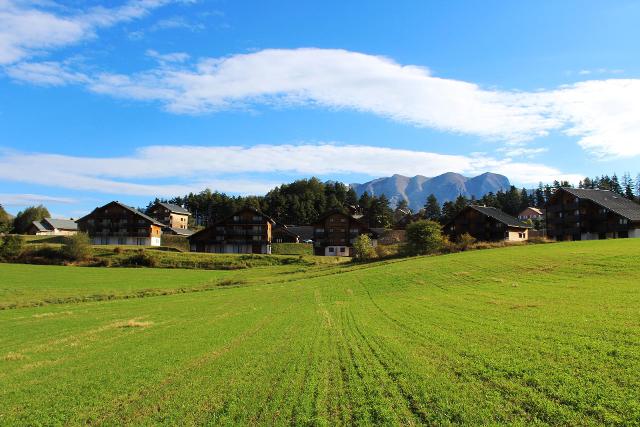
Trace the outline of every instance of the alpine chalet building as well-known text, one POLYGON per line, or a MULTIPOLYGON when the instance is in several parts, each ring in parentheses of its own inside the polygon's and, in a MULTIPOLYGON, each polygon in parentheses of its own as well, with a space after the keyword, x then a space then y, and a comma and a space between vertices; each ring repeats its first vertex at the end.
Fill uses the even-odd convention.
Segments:
POLYGON ((240 210, 228 217, 188 237, 191 251, 196 252, 258 254, 271 254, 272 233, 275 222, 272 218, 252 208, 247 207, 240 210))
POLYGON ((468 234, 480 241, 526 241, 529 237, 529 231, 531 227, 512 216, 496 208, 476 205, 470 205, 465 208, 443 227, 444 233, 452 240, 457 240, 460 235, 468 234))
POLYGON ((371 236, 375 245, 377 236, 368 226, 353 216, 339 211, 330 211, 317 220, 313 225, 313 231, 314 251, 315 255, 334 256, 353 256, 353 244, 356 238, 363 233, 371 236))
POLYGON ((548 237, 557 241, 590 240, 617 238, 640 238, 640 204, 630 200, 616 193, 607 190, 585 189, 577 189, 564 187, 555 191, 547 203, 546 212, 546 227, 548 237))
POLYGON ((116 201, 112 201, 106 205, 96 208, 89 214, 77 220, 78 230, 88 234, 93 244, 98 245, 129 245, 152 246, 160 246, 163 224, 133 208, 116 201))

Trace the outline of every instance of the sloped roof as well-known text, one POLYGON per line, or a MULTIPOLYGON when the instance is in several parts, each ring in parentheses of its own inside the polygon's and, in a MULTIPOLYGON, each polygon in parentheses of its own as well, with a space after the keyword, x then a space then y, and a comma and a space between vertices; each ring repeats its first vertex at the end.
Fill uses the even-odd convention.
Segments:
POLYGON ((32 225, 39 231, 48 231, 48 228, 40 221, 32 221, 32 225))
POLYGON ((290 225, 286 227, 289 231, 297 235, 298 235, 301 240, 313 240, 314 235, 313 232, 313 226, 300 226, 290 225))
POLYGON ((155 225, 163 227, 166 225, 149 216, 132 207, 126 205, 118 201, 112 201, 100 207, 96 208, 89 214, 75 221, 78 222, 90 216, 97 210, 105 207, 111 204, 115 204, 145 219, 155 225))
POLYGON ((299 238, 300 236, 291 230, 285 225, 283 224, 277 223, 275 224, 273 232, 280 230, 288 234, 299 238))
POLYGON ((51 218, 46 218, 42 221, 49 224, 52 228, 56 229, 65 230, 77 230, 77 223, 73 220, 61 219, 51 218))
POLYGON ((530 210, 538 214, 539 215, 543 215, 543 211, 541 209, 534 207, 527 207, 527 208, 520 212, 520 214, 521 214, 529 210, 530 210))
POLYGON ((240 209, 232 214, 214 223, 203 229, 196 232, 188 237, 193 237, 198 235, 203 234, 208 230, 222 223, 224 223, 234 216, 238 215, 241 212, 245 211, 249 211, 261 216, 267 219, 267 221, 273 224, 277 224, 275 220, 269 216, 261 212, 256 209, 249 207, 245 207, 240 209))
POLYGON ((516 218, 496 208, 492 207, 482 206, 476 205, 472 205, 468 207, 473 209, 502 223, 508 226, 523 228, 532 228, 532 227, 522 222, 516 218))
POLYGON ((164 226, 163 231, 170 232, 177 235, 184 236, 190 236, 194 234, 195 232, 194 230, 186 229, 171 227, 165 227, 164 226))
POLYGON ((173 213, 176 213, 186 215, 191 215, 191 213, 186 209, 181 206, 175 204, 160 202, 158 204, 162 206, 167 209, 173 213))
POLYGON ((571 194, 581 199, 586 199, 614 212, 619 215, 632 221, 640 221, 640 204, 630 200, 618 194, 608 190, 586 189, 579 189, 563 187, 562 190, 566 191, 571 194))

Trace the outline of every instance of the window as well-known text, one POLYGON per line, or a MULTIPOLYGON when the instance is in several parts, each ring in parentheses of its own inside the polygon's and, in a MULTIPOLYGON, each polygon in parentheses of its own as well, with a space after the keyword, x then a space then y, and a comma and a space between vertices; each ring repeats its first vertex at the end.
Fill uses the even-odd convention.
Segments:
POLYGON ((620 218, 619 220, 619 224, 622 225, 624 225, 628 224, 628 219, 626 218, 620 218))
POLYGON ((233 221, 235 222, 239 222, 240 220, 240 216, 236 216, 238 215, 234 216, 233 217, 233 221))
POLYGON ((345 247, 340 247, 339 249, 341 253, 344 253, 345 251, 345 247))
POLYGON ((334 247, 329 247, 328 250, 330 253, 336 252, 335 251, 334 247))
POLYGON ((253 216, 253 221, 255 222, 259 222, 261 221, 261 217, 256 215, 257 216, 253 216))
POLYGON ((345 218, 341 218, 340 221, 341 223, 345 223, 346 221, 346 219, 345 218))

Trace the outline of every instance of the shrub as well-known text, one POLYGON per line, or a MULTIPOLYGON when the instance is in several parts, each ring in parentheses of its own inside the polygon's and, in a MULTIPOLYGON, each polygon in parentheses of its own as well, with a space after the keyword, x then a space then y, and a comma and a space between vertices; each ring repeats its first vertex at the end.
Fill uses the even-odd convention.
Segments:
POLYGON ((20 255, 23 250, 24 246, 24 237, 17 235, 7 235, 2 237, 0 241, 0 259, 9 260, 15 259, 20 255))
POLYGON ((442 249, 443 241, 442 232, 440 224, 434 221, 428 220, 419 220, 408 225, 406 229, 406 237, 407 241, 404 247, 405 253, 409 255, 422 255, 435 253, 442 249))
POLYGON ((380 258, 387 258, 395 256, 398 254, 398 245, 384 245, 378 244, 374 249, 377 257, 380 258))
POLYGON ((465 233, 457 237, 457 248, 461 251, 465 251, 471 249, 474 244, 476 243, 476 239, 468 233, 465 233))
POLYGON ((150 254, 144 252, 144 250, 141 250, 136 253, 126 258, 121 262, 123 266, 146 267, 157 267, 157 261, 155 257, 150 254))
POLYGON ((123 251, 124 250, 120 247, 118 246, 113 249, 114 254, 121 254, 123 251))
POLYGON ((375 254, 371 240, 369 236, 365 234, 360 234, 355 240, 353 244, 354 252, 354 260, 367 260, 373 258, 375 254))
POLYGON ((453 242, 451 242, 448 236, 444 235, 443 234, 442 241, 442 245, 441 252, 446 254, 458 252, 459 249, 457 244, 453 242))
POLYGON ((66 258, 73 261, 79 261, 86 260, 92 257, 93 253, 93 249, 89 237, 86 233, 79 233, 68 237, 62 248, 63 253, 66 258))

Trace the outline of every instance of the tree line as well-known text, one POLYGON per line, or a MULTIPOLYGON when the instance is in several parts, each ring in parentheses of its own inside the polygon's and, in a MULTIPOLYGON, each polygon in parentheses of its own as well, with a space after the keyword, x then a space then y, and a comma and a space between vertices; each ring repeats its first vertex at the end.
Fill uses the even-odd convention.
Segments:
POLYGON ((245 207, 250 207, 265 213, 281 223, 298 225, 311 224, 327 211, 335 210, 362 216, 361 220, 371 227, 389 227, 393 225, 393 210, 386 195, 375 196, 364 193, 359 198, 354 190, 341 182, 329 181, 324 182, 314 177, 309 179, 302 179, 276 187, 263 196, 230 196, 224 193, 207 189, 200 192, 166 200, 156 199, 148 204, 145 210, 149 209, 157 202, 161 201, 183 206, 191 212, 193 225, 197 227, 212 224, 229 216, 239 209, 245 207))
MULTIPOLYGON (((192 213, 191 227, 203 227, 230 216, 234 211, 247 206, 262 211, 280 223, 301 225, 311 224, 327 211, 336 210, 361 216, 361 220, 370 227, 390 227, 407 215, 417 218, 428 219, 446 223, 465 207, 473 203, 494 207, 514 216, 529 206, 543 207, 557 188, 571 186, 569 182, 556 180, 551 184, 540 184, 534 189, 519 189, 513 186, 506 190, 487 194, 478 199, 465 197, 461 195, 454 200, 441 203, 433 194, 428 196, 422 209, 417 212, 410 212, 406 200, 401 200, 394 209, 385 195, 376 196, 365 193, 358 197, 354 189, 340 182, 324 181, 314 178, 302 179, 276 187, 263 196, 230 196, 222 192, 206 189, 202 191, 168 199, 154 199, 142 211, 148 210, 152 205, 159 201, 172 203, 183 206, 192 213)), ((628 172, 619 177, 615 174, 584 178, 578 184, 578 188, 609 190, 640 203, 640 173, 634 180, 628 172)), ((51 215, 44 205, 31 206, 21 211, 12 219, 0 204, 0 233, 25 233, 33 221, 39 221, 51 215)))

